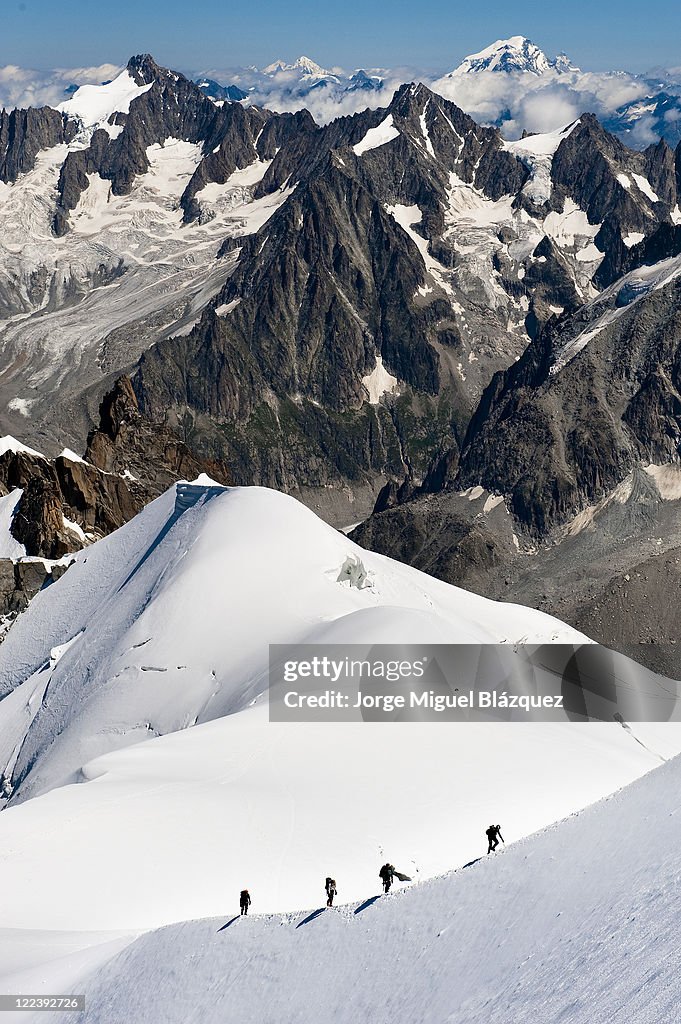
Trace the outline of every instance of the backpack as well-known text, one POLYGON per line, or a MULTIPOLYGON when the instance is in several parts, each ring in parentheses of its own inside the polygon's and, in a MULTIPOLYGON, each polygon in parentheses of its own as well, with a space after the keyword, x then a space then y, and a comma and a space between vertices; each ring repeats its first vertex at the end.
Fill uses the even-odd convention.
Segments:
POLYGON ((240 894, 240 902, 243 903, 247 902, 251 899, 250 898, 248 890, 242 890, 240 894))
POLYGON ((489 826, 486 831, 486 834, 489 839, 495 838, 497 829, 496 826, 489 826))

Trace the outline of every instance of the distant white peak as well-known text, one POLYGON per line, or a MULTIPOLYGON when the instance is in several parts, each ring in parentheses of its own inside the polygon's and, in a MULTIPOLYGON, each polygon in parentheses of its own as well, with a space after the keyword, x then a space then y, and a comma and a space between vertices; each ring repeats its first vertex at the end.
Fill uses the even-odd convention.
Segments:
POLYGON ((128 113, 132 100, 148 91, 153 83, 139 86, 126 68, 115 79, 104 85, 84 85, 77 89, 71 98, 58 106, 58 110, 80 121, 84 127, 91 127, 105 124, 113 113, 128 113))
POLYGON ((302 71, 307 74, 317 76, 325 76, 331 73, 323 68, 311 59, 301 54, 292 64, 281 60, 276 61, 264 68, 264 73, 269 74, 274 74, 280 71, 302 71))
POLYGON ((551 70, 562 72, 577 70, 565 54, 561 54, 552 62, 543 51, 524 36, 513 36, 508 39, 496 41, 488 47, 477 53, 467 56, 450 75, 457 76, 484 71, 530 73, 538 76, 551 70))
POLYGON ((309 58, 301 54, 294 63, 294 68, 299 68, 310 74, 319 75, 325 75, 329 73, 328 71, 309 58))
POLYGON ((551 62, 554 69, 558 72, 562 72, 566 73, 573 72, 579 72, 582 70, 571 61, 567 54, 563 53, 559 53, 553 62, 551 62))
POLYGON ((0 438, 0 457, 8 452, 22 453, 45 459, 43 454, 25 445, 10 435, 6 435, 0 438))
POLYGON ((263 70, 263 73, 268 74, 273 74, 291 67, 292 66, 288 64, 282 60, 277 60, 266 66, 263 70))

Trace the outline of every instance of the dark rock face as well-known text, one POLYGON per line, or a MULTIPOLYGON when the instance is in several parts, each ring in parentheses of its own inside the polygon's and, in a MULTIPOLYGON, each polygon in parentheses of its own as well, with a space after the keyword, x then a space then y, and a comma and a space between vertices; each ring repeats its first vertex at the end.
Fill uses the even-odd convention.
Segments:
POLYGON ((638 561, 624 572, 620 571, 592 599, 581 602, 572 615, 574 625, 596 641, 619 651, 661 673, 681 679, 681 627, 679 621, 677 598, 681 590, 681 548, 676 547, 662 553, 638 561))
POLYGON ((624 255, 622 263, 622 272, 624 273, 646 265, 652 265, 661 261, 681 254, 681 225, 663 222, 653 233, 634 246, 624 255))
MULTIPOLYGON (((10 620, 25 609, 34 596, 44 587, 55 581, 65 572, 68 566, 56 565, 49 571, 43 562, 14 562, 8 559, 0 559, 0 619, 10 620)), ((0 642, 2 637, 0 632, 0 642)))
POLYGON ((480 515, 479 503, 474 506, 474 516, 468 497, 448 493, 423 496, 381 509, 379 500, 376 512, 350 534, 351 539, 362 546, 405 562, 440 579, 484 593, 490 576, 512 559, 515 552, 511 522, 502 508, 490 517, 480 515))
POLYGON ((233 84, 224 87, 214 80, 205 78, 196 81, 196 84, 201 91, 213 101, 222 101, 237 102, 246 99, 248 95, 245 91, 233 84))
POLYGON ((551 305, 556 302, 564 311, 573 312, 581 305, 582 300, 576 288, 573 274, 567 260, 558 247, 548 236, 544 236, 532 253, 534 260, 528 269, 523 280, 524 287, 531 296, 531 314, 528 320, 533 319, 532 325, 528 324, 528 333, 532 336, 541 324, 548 321, 552 316, 551 305))
POLYGON ((4 110, 0 111, 0 182, 15 182, 20 174, 26 173, 34 167, 37 153, 41 150, 72 141, 78 127, 64 115, 48 107, 41 108, 17 109, 10 112, 4 110))
MULTIPOLYGON (((340 119, 321 129, 304 118, 293 125, 281 118, 269 118, 258 140, 258 157, 276 153, 255 194, 261 197, 291 182, 298 182, 294 192, 260 232, 244 240, 237 268, 215 303, 232 309, 227 317, 208 312, 190 336, 160 344, 144 355, 134 380, 142 411, 157 421, 166 415, 171 425, 191 414, 190 443, 207 454, 221 453, 239 480, 292 488, 375 478, 377 474, 402 475, 414 464, 417 475, 426 471, 432 453, 451 435, 461 438, 474 404, 458 376, 443 371, 437 346, 457 345, 449 320, 450 308, 441 289, 426 302, 414 301, 419 288, 428 294, 420 250, 390 212, 391 205, 418 206, 423 212, 422 237, 435 238, 444 229, 443 207, 452 172, 492 197, 522 186, 529 176, 524 164, 503 149, 497 130, 481 128, 454 106, 419 86, 404 86, 389 108, 340 119), (387 372, 402 382, 400 399, 371 408, 363 381, 376 367, 378 354, 387 372), (400 135, 394 143, 358 155, 351 149, 390 115, 400 135), (432 153, 424 143, 425 130, 432 153)), ((216 178, 221 152, 204 160, 186 194, 203 185, 205 172, 216 178)))
POLYGON ((254 258, 242 260, 220 300, 239 303, 229 318, 207 315, 190 338, 176 339, 145 354, 135 381, 144 411, 157 420, 169 409, 190 408, 204 431, 209 417, 238 432, 234 441, 218 432, 208 444, 220 445, 230 466, 239 465, 238 448, 251 448, 269 436, 278 449, 273 458, 283 472, 254 479, 281 486, 295 481, 315 487, 347 473, 402 472, 399 432, 387 411, 366 406, 362 378, 373 370, 379 346, 387 370, 434 399, 440 386, 437 355, 427 340, 437 312, 432 306, 421 311, 411 310, 411 296, 422 281, 414 245, 378 202, 340 167, 330 166, 323 180, 299 187, 295 196, 271 221, 263 249, 260 235, 247 245, 254 258), (317 228, 323 220, 328 228, 322 233, 317 228), (370 263, 363 257, 368 248, 372 255, 370 263))
POLYGON ((553 159, 551 175, 553 188, 549 205, 553 210, 561 211, 566 198, 572 199, 586 214, 590 224, 602 224, 594 243, 606 254, 594 278, 599 287, 606 287, 622 273, 627 262, 628 251, 621 239, 632 232, 651 233, 660 221, 667 220, 677 200, 677 188, 674 151, 663 141, 642 153, 631 150, 604 129, 593 115, 586 114, 559 146, 553 159), (636 183, 635 175, 647 180, 657 202, 636 183))
POLYGON ((418 495, 373 515, 351 534, 351 538, 366 547, 403 560, 439 578, 492 598, 535 607, 573 625, 591 638, 671 677, 681 679, 681 626, 676 601, 681 585, 681 500, 663 500, 651 475, 637 468, 615 494, 607 498, 547 544, 537 543, 528 546, 513 536, 518 524, 507 512, 503 502, 482 490, 418 495))
MULTIPOLYGON (((604 326, 559 372, 552 374, 552 350, 568 343, 564 333, 548 331, 529 348, 518 364, 496 378, 472 421, 462 456, 457 481, 460 487, 480 483, 509 495, 514 514, 533 534, 542 535, 615 487, 637 464, 677 462, 681 453, 681 346, 681 281, 677 280, 666 289, 651 292, 612 324, 604 326)), ((567 329, 568 338, 589 326, 587 321, 567 329)))
POLYGON ((305 134, 316 128, 313 120, 307 111, 278 115, 255 108, 245 108, 238 105, 232 105, 221 110, 212 131, 212 137, 205 147, 206 153, 189 182, 180 200, 186 223, 201 217, 200 206, 193 197, 209 183, 224 184, 236 169, 245 167, 257 160, 271 160, 283 143, 301 134, 305 134))
MULTIPOLYGON (((130 492, 140 507, 153 497, 157 496, 179 479, 193 479, 205 472, 219 483, 227 484, 231 483, 228 468, 218 461, 197 458, 184 443, 160 424, 151 422, 141 414, 136 396, 129 378, 122 376, 103 400, 100 409, 100 424, 98 429, 91 432, 85 458, 100 472, 95 479, 114 479, 117 487, 123 484, 124 492, 130 492), (120 474, 125 474, 128 479, 123 481, 120 474)), ((123 523, 136 514, 131 505, 119 500, 123 523)), ((91 482, 86 479, 80 488, 83 492, 91 482)))
POLYGON ((25 545, 27 552, 45 557, 58 559, 74 548, 74 542, 71 533, 65 527, 58 485, 51 475, 50 473, 30 476, 21 499, 17 507, 12 525, 13 534, 19 542, 25 545))
POLYGON ((75 462, 59 456, 54 463, 60 488, 64 511, 69 519, 77 521, 87 533, 104 536, 130 520, 141 508, 139 497, 132 492, 128 482, 115 475, 105 475, 83 462, 75 462))
POLYGON ((52 461, 23 452, 9 451, 0 456, 0 494, 7 494, 18 488, 23 490, 11 523, 12 536, 25 546, 28 555, 56 559, 81 548, 89 541, 107 535, 133 518, 146 504, 180 478, 193 479, 202 473, 208 473, 220 483, 229 483, 226 466, 214 461, 197 459, 184 444, 160 425, 152 423, 141 415, 130 380, 123 376, 102 402, 100 428, 90 434, 86 461, 75 461, 61 455, 52 461), (78 525, 74 530, 65 519, 78 525))
POLYGON ((19 452, 6 452, 0 459, 0 489, 4 494, 21 487, 23 494, 17 505, 11 526, 12 535, 25 546, 28 555, 56 559, 83 546, 82 537, 64 522, 64 516, 95 537, 104 535, 126 522, 141 509, 143 502, 129 492, 125 479, 100 473, 95 467, 60 457, 52 461, 19 452))
MULTIPOLYGON (((421 86, 407 85, 398 90, 389 107, 338 119, 320 129, 304 116, 295 121, 233 106, 228 111, 231 128, 215 151, 204 157, 182 198, 186 219, 202 216, 195 195, 209 181, 226 181, 235 166, 253 158, 272 162, 254 192, 258 199, 295 184, 294 191, 261 230, 243 240, 236 269, 213 305, 228 313, 208 311, 190 336, 163 342, 143 356, 133 380, 143 413, 177 431, 198 451, 227 461, 239 482, 254 482, 292 489, 376 478, 423 480, 448 461, 445 483, 458 463, 462 439, 486 416, 495 387, 511 391, 529 373, 534 388, 551 363, 549 336, 574 327, 585 299, 569 257, 547 234, 534 247, 522 278, 502 251, 496 254, 490 271, 512 303, 526 302, 525 328, 536 347, 510 369, 507 383, 489 379, 522 353, 494 336, 473 353, 452 314, 452 301, 437 277, 435 287, 419 249, 422 242, 442 268, 458 272, 461 261, 446 218, 452 181, 469 185, 489 201, 515 195, 514 206, 539 219, 573 201, 592 225, 601 224, 595 243, 605 255, 598 272, 601 285, 663 247, 674 247, 671 211, 678 197, 675 156, 663 142, 643 153, 630 151, 586 114, 559 145, 551 167, 551 196, 540 210, 525 191, 532 169, 505 147, 496 129, 482 128, 452 104, 421 86), (378 355, 385 371, 400 382, 401 397, 385 396, 377 409, 367 409, 365 380, 376 367, 378 355), (385 122, 391 124, 390 141, 355 152, 354 147, 385 122), (399 210, 417 210, 417 220, 408 232, 399 220, 399 210), (638 231, 645 241, 630 249, 623 239, 638 231)), ((553 489, 556 509, 566 516, 592 487, 605 486, 631 463, 621 457, 613 476, 604 471, 572 486, 568 458, 554 459, 557 442, 547 456, 545 488, 553 489)), ((588 450, 610 441, 605 412, 603 423, 571 437, 575 460, 589 462, 588 450)), ((468 300, 483 306, 489 299, 488 282, 473 283, 461 272, 468 300)), ((553 429, 537 404, 529 432, 538 441, 553 429)), ((537 508, 530 527, 540 532, 550 527, 552 516, 537 508)), ((479 470, 470 457, 462 472, 472 478, 479 470)), ((513 230, 502 228, 501 244, 513 244, 513 230)), ((532 505, 533 483, 517 502, 532 505)), ((497 487, 514 471, 509 467, 497 487)))

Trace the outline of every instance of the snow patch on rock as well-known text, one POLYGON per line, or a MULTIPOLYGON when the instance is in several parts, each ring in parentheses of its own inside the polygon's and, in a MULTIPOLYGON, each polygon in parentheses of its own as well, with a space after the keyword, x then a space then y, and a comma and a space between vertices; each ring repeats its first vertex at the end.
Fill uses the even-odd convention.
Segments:
POLYGON ((384 145, 398 137, 400 134, 399 130, 395 127, 392 114, 390 114, 376 127, 368 130, 360 142, 356 144, 352 147, 356 155, 360 156, 369 151, 384 145))
POLYGON ((632 174, 633 177, 639 189, 651 202, 656 203, 660 201, 658 196, 655 192, 647 178, 637 174, 632 174))
POLYGON ((15 397, 8 402, 7 407, 9 411, 17 412, 22 416, 28 418, 30 415, 30 410, 33 400, 17 397, 15 397))
POLYGON ((369 404, 378 405, 383 395, 396 393, 399 387, 397 378, 390 374, 385 367, 381 356, 377 355, 375 368, 362 379, 362 383, 367 392, 369 404))
POLYGON ((22 453, 43 459, 46 457, 43 454, 27 446, 10 435, 6 435, 0 438, 0 457, 7 452, 22 453))
POLYGON ((422 221, 422 213, 417 205, 408 206, 400 204, 392 205, 385 206, 386 210, 397 222, 408 235, 418 248, 427 271, 439 286, 448 294, 453 295, 453 290, 446 277, 447 271, 429 252, 428 241, 412 229, 422 221))

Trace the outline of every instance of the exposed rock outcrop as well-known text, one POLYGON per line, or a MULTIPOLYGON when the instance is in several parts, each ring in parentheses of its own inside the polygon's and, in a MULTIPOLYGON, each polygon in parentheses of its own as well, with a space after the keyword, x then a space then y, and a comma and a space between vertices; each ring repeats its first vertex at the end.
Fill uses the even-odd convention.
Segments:
MULTIPOLYGON (((160 494, 178 479, 194 479, 204 472, 221 484, 230 484, 230 474, 226 466, 218 460, 197 457, 184 442, 160 423, 151 421, 141 413, 138 400, 129 377, 122 376, 104 398, 100 407, 100 425, 88 437, 86 460, 102 472, 97 477, 98 481, 105 474, 123 485, 125 492, 136 496, 134 500, 143 503, 160 494)), ((123 521, 127 521, 134 513, 131 506, 126 506, 123 521)))
POLYGON ((26 173, 34 167, 36 157, 39 152, 63 143, 69 143, 75 136, 78 126, 63 114, 48 107, 16 109, 9 112, 4 109, 0 111, 0 180, 6 183, 16 181, 20 174, 26 173))
POLYGON ((68 569, 68 564, 57 564, 48 568, 43 561, 13 561, 9 559, 0 559, 0 642, 5 627, 15 616, 24 610, 35 595, 44 587, 57 580, 68 569))

